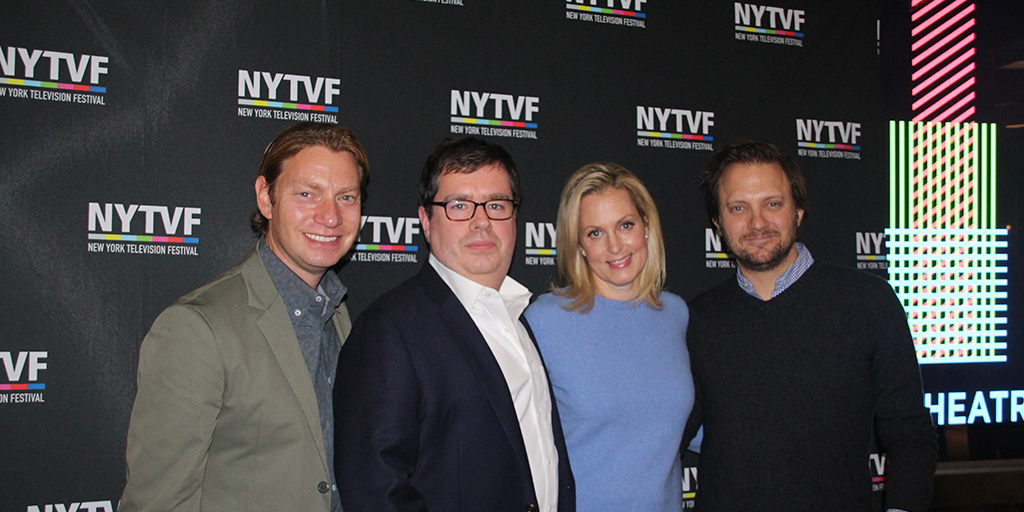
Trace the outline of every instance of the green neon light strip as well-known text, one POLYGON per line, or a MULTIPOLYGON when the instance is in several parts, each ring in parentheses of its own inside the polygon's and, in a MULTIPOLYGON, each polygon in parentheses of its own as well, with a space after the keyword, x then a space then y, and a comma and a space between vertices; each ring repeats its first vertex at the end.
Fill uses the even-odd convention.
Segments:
POLYGON ((891 283, 907 309, 921 363, 999 362, 1007 359, 998 352, 1005 350, 1005 344, 994 340, 1006 336, 1006 330, 996 328, 996 324, 1005 324, 1006 305, 997 303, 1006 297, 1006 280, 998 277, 1009 270, 999 262, 1006 260, 1005 243, 1000 240, 1009 230, 996 228, 996 126, 989 123, 921 123, 890 120, 889 162, 890 227, 887 231, 891 283))

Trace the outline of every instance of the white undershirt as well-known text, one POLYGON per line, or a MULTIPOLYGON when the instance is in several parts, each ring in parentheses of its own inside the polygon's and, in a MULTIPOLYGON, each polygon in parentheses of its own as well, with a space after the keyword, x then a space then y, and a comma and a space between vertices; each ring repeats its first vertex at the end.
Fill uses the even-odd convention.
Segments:
POLYGON ((428 261, 466 309, 487 343, 505 378, 517 415, 528 458, 540 512, 556 512, 558 500, 558 454, 555 448, 551 415, 551 400, 546 373, 535 345, 519 318, 528 305, 531 294, 524 286, 506 275, 499 291, 481 285, 455 272, 430 255, 428 261))

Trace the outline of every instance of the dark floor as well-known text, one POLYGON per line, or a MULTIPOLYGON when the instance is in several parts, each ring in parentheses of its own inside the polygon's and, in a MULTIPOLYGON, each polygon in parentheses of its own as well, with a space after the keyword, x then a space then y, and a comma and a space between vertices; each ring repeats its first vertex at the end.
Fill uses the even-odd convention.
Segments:
POLYGON ((931 511, 938 512, 1024 512, 1024 461, 1018 459, 993 465, 993 463, 942 463, 937 471, 931 511))

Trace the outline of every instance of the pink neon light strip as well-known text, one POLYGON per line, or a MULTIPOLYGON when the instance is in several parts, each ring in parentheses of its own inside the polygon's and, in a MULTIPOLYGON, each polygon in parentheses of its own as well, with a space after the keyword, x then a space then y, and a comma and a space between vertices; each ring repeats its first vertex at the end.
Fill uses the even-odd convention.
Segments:
POLYGON ((965 103, 974 99, 974 95, 973 91, 959 101, 941 114, 935 117, 930 117, 934 112, 957 97, 972 87, 975 83, 975 79, 972 77, 925 110, 915 116, 912 121, 923 121, 927 119, 931 121, 943 121, 955 112, 962 108, 965 103))
MULTIPOLYGON (((915 21, 932 9, 940 5, 940 2, 933 2, 931 3, 912 14, 912 21, 915 21)), ((928 0, 913 0, 911 6, 915 7, 928 0)))
POLYGON ((965 76, 975 69, 975 64, 972 62, 957 73, 946 80, 927 94, 923 96, 913 103, 912 109, 916 111, 925 103, 926 103, 945 90, 952 86, 965 76))
POLYGON ((955 167, 949 163, 954 154, 959 154, 967 149, 974 144, 974 139, 969 129, 959 129, 954 133, 944 136, 944 140, 952 139, 963 142, 954 147, 953 151, 948 151, 947 149, 950 143, 944 142, 942 146, 938 147, 927 155, 928 159, 935 157, 944 152, 946 156, 934 166, 948 168, 955 167))
MULTIPOLYGON (((916 66, 924 59, 937 51, 959 37, 963 33, 973 27, 975 23, 973 17, 956 30, 949 34, 941 40, 934 44, 912 59, 912 65, 916 66)), ((973 41, 974 34, 972 32, 969 39, 973 41)), ((916 47, 911 49, 916 51, 916 47)))
MULTIPOLYGON (((912 30, 912 36, 916 36, 919 31, 928 26, 934 21, 942 18, 946 14, 954 8, 962 4, 964 0, 958 0, 935 15, 930 17, 929 20, 924 22, 920 25, 912 30)), ((932 9, 940 5, 940 2, 934 2, 912 14, 911 20, 916 21, 925 15, 932 9)))
POLYGON ((912 80, 916 82, 919 78, 941 63, 945 61, 953 55, 961 51, 964 47, 973 42, 975 38, 973 32, 958 43, 945 52, 940 56, 918 70, 912 73, 912 80))
POLYGON ((955 118, 951 121, 958 123, 961 123, 966 121, 973 117, 976 111, 974 106, 971 107, 955 118))
MULTIPOLYGON (((957 190, 965 193, 952 195, 959 196, 968 195, 966 202, 969 205, 974 203, 970 193, 972 185, 959 186, 971 171, 970 160, 974 157, 969 148, 975 143, 972 133, 967 126, 944 124, 939 134, 929 138, 929 144, 914 144, 915 151, 919 164, 914 166, 919 170, 911 176, 914 188, 911 193, 912 215, 919 216, 922 210, 929 206, 930 201, 922 201, 922 196, 927 193, 929 197, 941 197, 947 194, 955 185, 957 190), (929 183, 946 180, 947 184, 938 191, 931 191, 931 186, 925 186, 921 181, 929 177, 929 183), (929 171, 922 172, 921 166, 928 164, 928 169, 947 169, 936 177, 929 171), (931 142, 937 142, 939 146, 929 149, 931 142), (940 158, 935 162, 929 162, 935 158, 940 158), (955 133, 948 133, 955 127, 955 133), (963 169, 967 172, 958 172, 963 169)), ((955 224, 961 225, 969 218, 974 218, 972 213, 965 216, 959 216, 959 220, 955 224)), ((956 199, 950 199, 937 206, 938 211, 947 207, 956 199)), ((915 130, 911 139, 920 139, 924 130, 915 130)), ((949 227, 950 214, 946 214, 946 220, 939 227, 949 227)), ((964 206, 962 201, 957 210, 962 210, 964 206)))
MULTIPOLYGON (((952 71, 958 66, 964 63, 964 61, 975 55, 975 51, 974 48, 970 48, 962 55, 948 64, 930 77, 914 87, 912 90, 912 95, 916 96, 934 82, 952 71)), ((971 70, 975 69, 975 64, 972 62, 968 64, 968 68, 971 70)))
MULTIPOLYGON (((920 46, 932 38, 940 34, 956 23, 975 10, 974 4, 970 4, 962 11, 932 31, 926 36, 916 42, 912 46, 912 50, 916 51, 920 46)), ((940 19, 961 4, 965 0, 958 0, 923 23, 912 29, 912 36, 916 36, 922 31, 934 22, 940 19)))
MULTIPOLYGON (((937 120, 945 120, 950 116, 964 107, 968 103, 974 100, 976 96, 973 91, 948 109, 937 116, 937 120)), ((973 78, 969 81, 972 86, 975 80, 973 78)), ((973 113, 973 107, 972 105, 970 113, 973 113)))
POLYGON ((932 125, 932 122, 925 125, 921 126, 911 134, 912 142, 915 142, 912 149, 912 155, 914 159, 912 163, 912 184, 917 185, 918 181, 923 180, 926 176, 922 174, 922 166, 926 165, 928 161, 936 157, 941 145, 932 150, 928 149, 953 136, 962 137, 962 129, 958 127, 955 136, 949 133, 954 129, 955 125, 944 123, 939 125, 940 130, 933 134, 927 135, 929 132, 927 127, 932 125))
POLYGON ((968 222, 973 220, 973 211, 969 210, 965 213, 962 212, 969 207, 973 207, 975 203, 972 196, 965 201, 960 203, 952 210, 948 212, 942 219, 941 225, 935 227, 940 229, 945 228, 962 229, 969 228, 968 222))

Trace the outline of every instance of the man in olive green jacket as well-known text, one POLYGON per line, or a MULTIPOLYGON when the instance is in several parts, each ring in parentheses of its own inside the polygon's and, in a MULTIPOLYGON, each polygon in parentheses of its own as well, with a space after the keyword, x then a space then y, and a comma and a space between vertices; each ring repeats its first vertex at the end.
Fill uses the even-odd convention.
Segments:
POLYGON ((331 397, 338 354, 352 324, 343 301, 346 291, 331 268, 350 250, 359 228, 361 202, 369 174, 364 150, 349 130, 331 125, 303 123, 284 131, 267 149, 255 187, 258 209, 252 218, 254 230, 261 235, 254 250, 237 265, 208 284, 180 298, 157 318, 139 350, 138 389, 128 433, 127 482, 119 511, 340 511, 340 505, 333 470, 333 414, 331 397))

